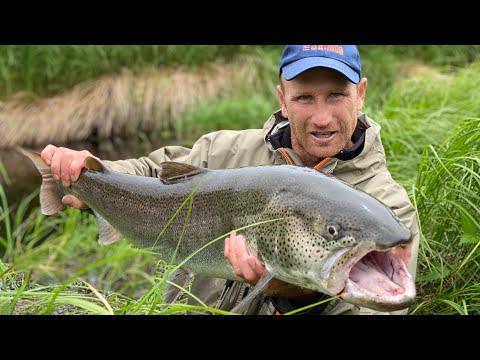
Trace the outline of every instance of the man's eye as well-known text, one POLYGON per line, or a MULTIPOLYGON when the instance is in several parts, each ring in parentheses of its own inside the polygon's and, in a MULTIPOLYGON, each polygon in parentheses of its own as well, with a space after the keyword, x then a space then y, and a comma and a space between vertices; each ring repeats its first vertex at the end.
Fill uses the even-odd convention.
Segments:
POLYGON ((303 96, 298 96, 297 99, 299 101, 309 101, 311 98, 311 96, 305 95, 301 95, 303 96))

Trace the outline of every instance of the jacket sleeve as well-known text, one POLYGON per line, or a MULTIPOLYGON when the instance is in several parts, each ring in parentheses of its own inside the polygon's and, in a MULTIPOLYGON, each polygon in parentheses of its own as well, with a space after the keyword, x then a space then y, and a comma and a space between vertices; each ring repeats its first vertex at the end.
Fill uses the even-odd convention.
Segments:
POLYGON ((132 159, 115 161, 104 161, 107 167, 115 171, 152 177, 156 177, 158 166, 161 162, 168 161, 176 161, 204 168, 216 169, 231 168, 236 168, 246 166, 262 165, 275 163, 275 155, 265 145, 261 130, 255 129, 248 129, 239 131, 225 130, 214 132, 204 135, 195 142, 191 149, 179 146, 168 146, 158 149, 147 156, 136 159, 132 159))
POLYGON ((156 177, 158 173, 159 164, 166 161, 177 161, 201 167, 208 167, 208 158, 211 141, 211 135, 204 135, 193 145, 192 149, 180 146, 169 146, 163 147, 154 151, 147 156, 144 156, 137 159, 131 159, 112 161, 104 160, 105 165, 111 170, 119 172, 151 177, 156 177))
POLYGON ((101 161, 111 170, 119 172, 133 174, 150 177, 155 177, 157 174, 158 165, 162 162, 167 161, 180 161, 189 155, 190 149, 178 146, 171 146, 162 148, 153 152, 147 156, 144 156, 137 159, 130 159, 114 161, 105 160, 101 161))

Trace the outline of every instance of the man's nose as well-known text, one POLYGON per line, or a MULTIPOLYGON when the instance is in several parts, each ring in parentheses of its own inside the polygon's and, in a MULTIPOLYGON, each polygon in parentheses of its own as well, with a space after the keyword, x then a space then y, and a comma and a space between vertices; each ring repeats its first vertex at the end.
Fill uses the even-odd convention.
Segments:
POLYGON ((333 118, 332 114, 329 108, 324 102, 320 101, 319 101, 315 103, 315 104, 311 118, 312 119, 314 124, 321 127, 325 127, 325 126, 329 125, 333 118))

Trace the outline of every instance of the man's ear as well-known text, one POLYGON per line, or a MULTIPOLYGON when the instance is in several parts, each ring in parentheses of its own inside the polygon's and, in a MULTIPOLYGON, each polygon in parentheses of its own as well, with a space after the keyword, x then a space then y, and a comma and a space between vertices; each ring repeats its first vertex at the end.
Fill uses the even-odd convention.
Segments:
POLYGON ((357 86, 357 90, 358 94, 357 99, 357 110, 360 111, 362 110, 364 103, 366 93, 367 85, 367 78, 362 78, 357 86))
POLYGON ((287 109, 285 105, 285 99, 283 91, 281 85, 277 85, 277 93, 281 110, 282 116, 287 119, 288 119, 288 113, 287 109))

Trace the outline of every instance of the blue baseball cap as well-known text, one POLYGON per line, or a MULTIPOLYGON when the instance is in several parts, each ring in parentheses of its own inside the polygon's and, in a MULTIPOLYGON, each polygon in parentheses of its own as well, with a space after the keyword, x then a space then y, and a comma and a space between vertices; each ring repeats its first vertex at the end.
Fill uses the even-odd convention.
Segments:
POLYGON ((287 45, 282 54, 280 61, 280 74, 283 73, 285 79, 290 80, 296 77, 305 71, 315 67, 325 67, 333 69, 341 73, 354 83, 359 83, 361 76, 361 66, 359 53, 356 45, 287 45))

